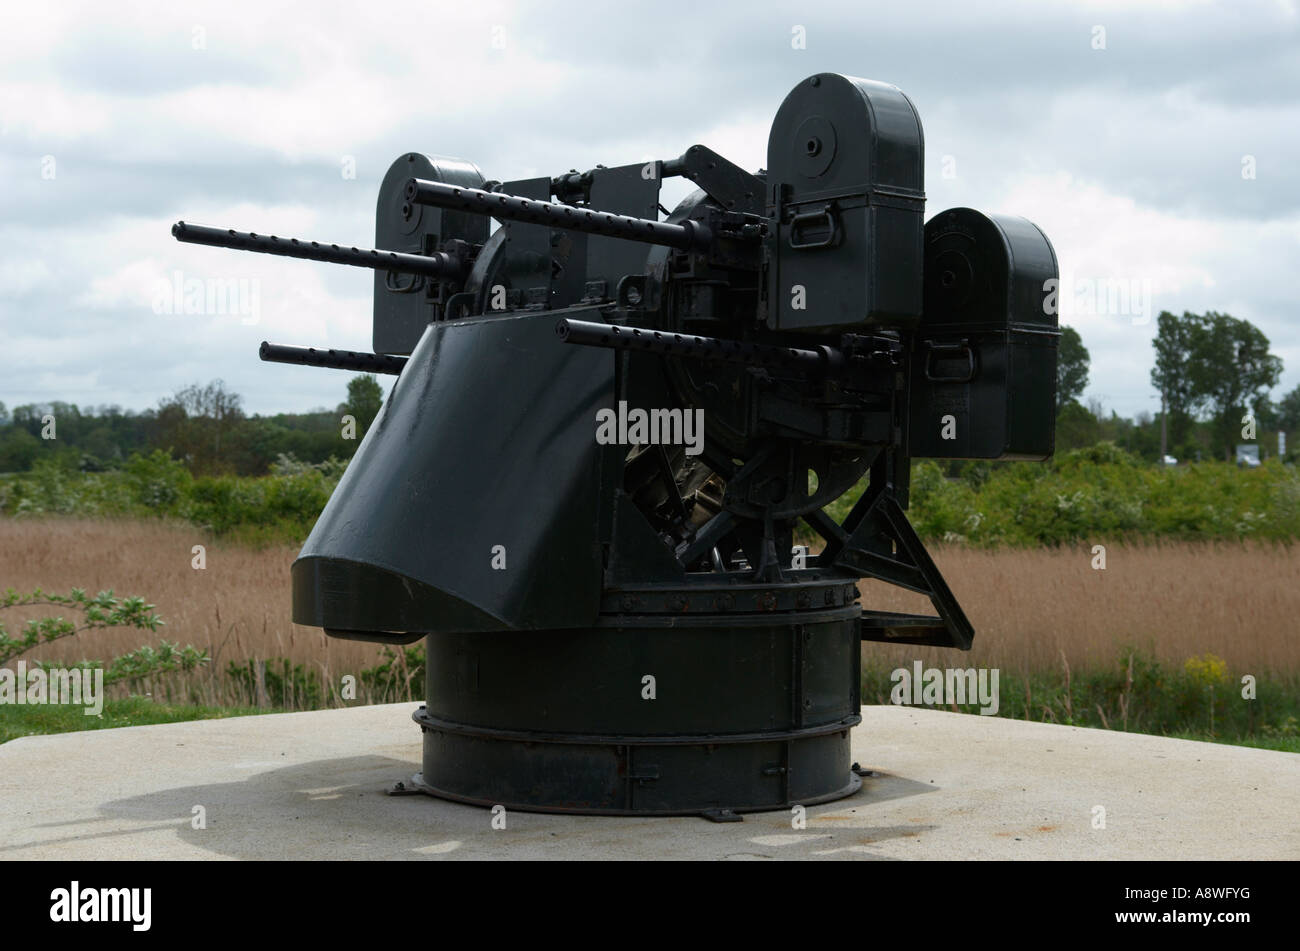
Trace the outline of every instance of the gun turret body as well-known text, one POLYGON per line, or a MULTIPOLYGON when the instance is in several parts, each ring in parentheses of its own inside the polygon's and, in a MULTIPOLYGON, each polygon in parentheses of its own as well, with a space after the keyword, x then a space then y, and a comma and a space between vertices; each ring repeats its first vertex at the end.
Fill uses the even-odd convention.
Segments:
POLYGON ((749 173, 699 144, 677 158, 497 183, 466 162, 407 153, 392 164, 379 190, 375 251, 179 225, 178 239, 375 269, 374 354, 263 346, 263 359, 401 374, 293 567, 293 619, 339 637, 396 644, 425 639, 429 696, 416 717, 424 733, 424 767, 415 788, 464 801, 560 811, 649 814, 779 808, 851 794, 849 731, 859 720, 859 650, 862 639, 969 649, 975 632, 905 516, 912 457, 1044 459, 1051 454, 1057 320, 1045 302, 1057 259, 1044 234, 1027 221, 956 208, 923 222, 923 132, 911 100, 890 85, 824 73, 801 82, 778 109, 769 139, 767 169, 749 173), (875 578, 929 596, 934 614, 893 614, 860 604, 856 581, 875 578), (700 186, 670 212, 660 209, 660 184, 677 175, 700 186), (855 501, 838 521, 827 508, 846 494, 855 501))

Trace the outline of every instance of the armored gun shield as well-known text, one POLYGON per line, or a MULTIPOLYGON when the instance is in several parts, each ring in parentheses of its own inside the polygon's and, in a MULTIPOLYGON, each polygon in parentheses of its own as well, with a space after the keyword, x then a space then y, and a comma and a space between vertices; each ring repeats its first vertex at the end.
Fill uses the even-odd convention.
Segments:
POLYGON ((553 318, 543 313, 519 314, 429 325, 293 566, 294 620, 345 638, 404 643, 428 634, 551 629, 590 625, 598 613, 601 567, 595 530, 601 497, 598 448, 592 437, 596 409, 612 403, 614 359, 604 351, 554 346, 553 318))

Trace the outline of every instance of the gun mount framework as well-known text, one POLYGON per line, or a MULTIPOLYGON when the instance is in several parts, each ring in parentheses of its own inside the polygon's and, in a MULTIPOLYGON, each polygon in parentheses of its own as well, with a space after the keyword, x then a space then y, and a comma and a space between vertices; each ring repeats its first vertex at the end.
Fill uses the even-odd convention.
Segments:
POLYGON ((401 645, 426 640, 428 700, 414 715, 424 735, 422 772, 408 788, 485 806, 603 814, 736 814, 837 799, 857 789, 848 736, 858 722, 861 640, 969 648, 974 631, 906 519, 910 458, 1044 459, 1052 453, 1057 323, 1043 296, 1058 267, 1049 240, 1030 222, 957 207, 924 222, 922 125, 908 97, 886 84, 823 73, 801 82, 782 103, 769 134, 767 170, 752 175, 699 144, 676 159, 503 183, 490 182, 470 163, 409 153, 392 164, 379 193, 375 251, 177 225, 178 240, 368 267, 375 271, 373 355, 262 346, 263 359, 401 374, 293 566, 293 619, 339 637, 401 645), (934 616, 864 610, 856 581, 876 578, 930 596, 934 616), (660 220, 660 183, 683 175, 700 187, 660 220), (798 522, 825 541, 819 554, 792 553, 798 522), (825 509, 865 480, 865 488, 841 521, 825 509))

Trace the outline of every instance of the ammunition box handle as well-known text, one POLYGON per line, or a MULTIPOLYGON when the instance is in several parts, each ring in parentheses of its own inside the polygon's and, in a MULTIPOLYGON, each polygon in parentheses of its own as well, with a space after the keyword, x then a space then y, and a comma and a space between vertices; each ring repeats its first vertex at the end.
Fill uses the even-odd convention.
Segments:
POLYGON ((802 212, 793 216, 790 222, 789 239, 790 248, 798 250, 806 250, 832 246, 837 243, 839 237, 837 221, 834 215, 832 206, 828 205, 819 211, 802 212), (827 234, 825 238, 807 241, 799 240, 800 228, 821 221, 825 222, 827 234))
POLYGON ((409 280, 404 283, 398 280, 398 273, 391 271, 385 271, 385 283, 386 289, 392 292, 405 294, 414 292, 423 288, 424 282, 422 275, 414 274, 409 274, 409 280))
POLYGON ((924 363, 925 377, 927 381, 939 383, 967 383, 973 380, 976 370, 975 354, 968 341, 963 340, 959 343, 942 344, 926 341, 927 350, 924 363), (936 355, 949 356, 964 353, 967 359, 967 368, 964 374, 955 376, 936 375, 933 371, 933 361, 936 355))

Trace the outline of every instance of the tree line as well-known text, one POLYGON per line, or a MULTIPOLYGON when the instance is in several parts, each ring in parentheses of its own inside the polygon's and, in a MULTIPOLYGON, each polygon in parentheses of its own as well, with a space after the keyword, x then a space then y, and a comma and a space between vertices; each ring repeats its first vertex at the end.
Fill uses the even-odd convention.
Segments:
MULTIPOLYGON (((42 457, 72 468, 94 471, 118 467, 133 453, 162 449, 186 464, 194 474, 262 475, 283 454, 309 464, 350 457, 382 405, 382 389, 373 375, 357 375, 348 382, 345 400, 333 411, 247 416, 240 395, 230 392, 220 380, 187 386, 161 401, 157 408, 137 413, 114 406, 82 408, 62 402, 18 406, 10 413, 0 401, 0 472, 27 471, 42 457), (350 438, 343 421, 348 415, 356 422, 350 438)), ((1272 452, 1278 430, 1290 434, 1300 430, 1300 385, 1274 403, 1269 395, 1281 375, 1282 360, 1269 352, 1268 338, 1249 322, 1216 312, 1203 314, 1162 312, 1158 317, 1150 381, 1164 403, 1163 414, 1143 412, 1130 419, 1106 413, 1095 400, 1085 407, 1080 401, 1089 379, 1090 355, 1076 329, 1063 325, 1058 354, 1056 416, 1058 452, 1108 441, 1149 462, 1160 458, 1164 423, 1164 451, 1182 460, 1219 457, 1232 460, 1248 413, 1264 456, 1272 452)))
POLYGON ((157 408, 138 413, 115 406, 85 407, 62 402, 21 405, 10 411, 0 401, 0 472, 29 471, 39 460, 48 459, 66 467, 89 472, 119 468, 133 453, 161 449, 186 464, 195 475, 263 475, 284 454, 303 462, 320 463, 331 457, 349 459, 381 408, 383 393, 374 375, 358 375, 348 382, 345 400, 334 410, 264 416, 245 414, 240 396, 228 390, 222 380, 190 385, 161 400, 157 408), (350 416, 354 422, 349 427, 344 418, 350 416))
POLYGON ((1079 402, 1088 381, 1090 357, 1077 331, 1063 325, 1058 357, 1057 450, 1081 448, 1108 440, 1140 457, 1154 461, 1160 457, 1163 423, 1165 453, 1183 460, 1216 457, 1233 460, 1236 446, 1250 440, 1242 431, 1253 432, 1264 456, 1274 452, 1277 431, 1289 434, 1300 429, 1300 385, 1274 403, 1270 395, 1284 368, 1280 358, 1270 353, 1268 337, 1248 321, 1217 312, 1175 314, 1165 311, 1158 316, 1150 380, 1164 407, 1160 413, 1140 413, 1133 419, 1104 414, 1098 402, 1086 407, 1079 402))

